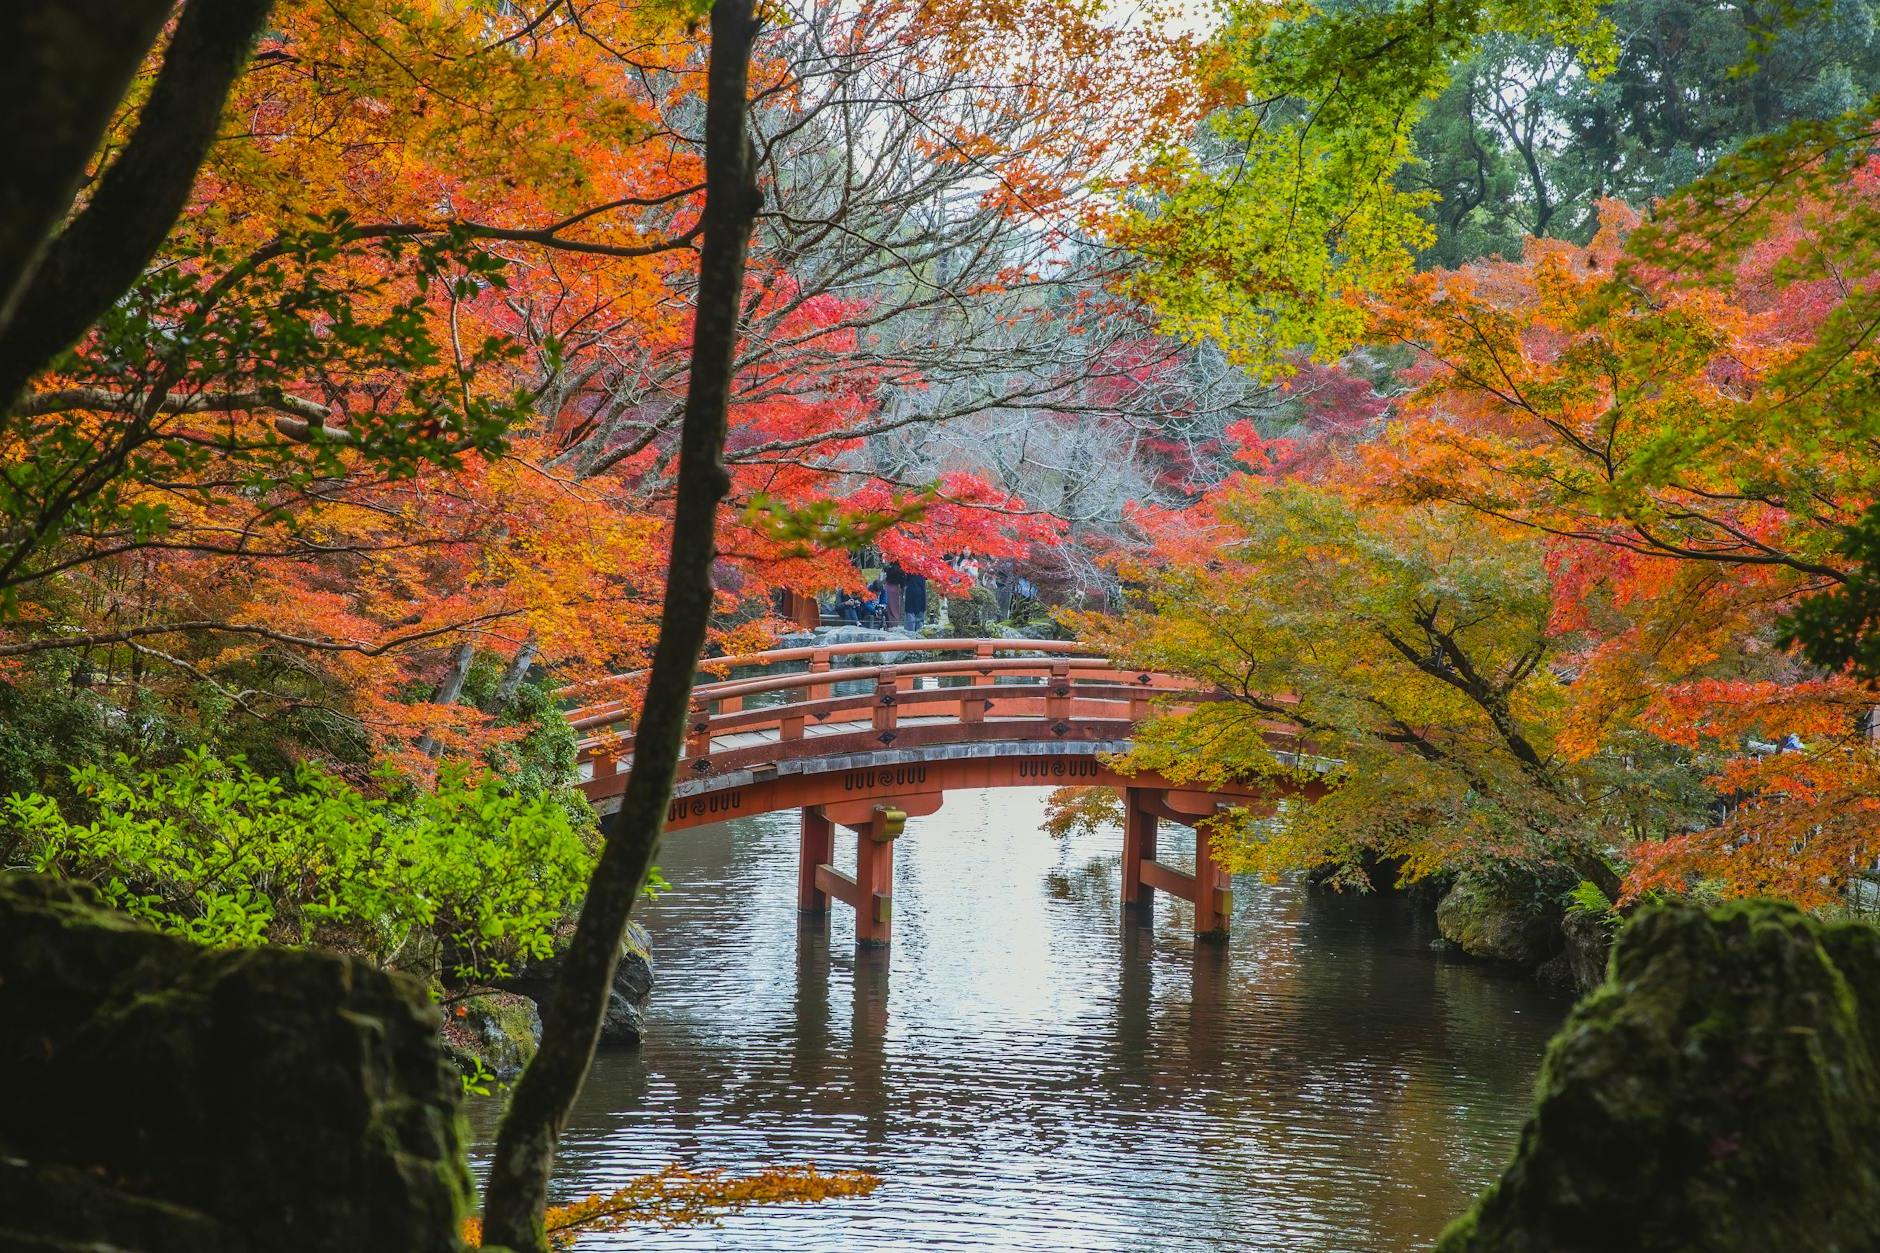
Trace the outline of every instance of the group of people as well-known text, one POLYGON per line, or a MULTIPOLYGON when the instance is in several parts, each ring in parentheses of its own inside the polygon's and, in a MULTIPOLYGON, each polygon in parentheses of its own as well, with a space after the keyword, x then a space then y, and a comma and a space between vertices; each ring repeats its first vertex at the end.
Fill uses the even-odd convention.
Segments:
POLYGON ((925 625, 928 611, 928 590, 926 576, 903 569, 898 563, 891 563, 859 592, 845 589, 838 595, 837 608, 844 621, 856 625, 876 625, 888 629, 902 627, 911 632, 918 632, 925 625))
MULTIPOLYGON (((846 624, 919 632, 931 620, 937 624, 944 613, 930 611, 928 577, 888 560, 863 585, 838 592, 834 610, 846 624)), ((1013 616, 1028 617, 1040 594, 1030 579, 1019 573, 1011 561, 994 563, 987 577, 983 577, 980 560, 969 553, 946 556, 947 563, 971 588, 985 587, 997 606, 997 621, 1013 616)))

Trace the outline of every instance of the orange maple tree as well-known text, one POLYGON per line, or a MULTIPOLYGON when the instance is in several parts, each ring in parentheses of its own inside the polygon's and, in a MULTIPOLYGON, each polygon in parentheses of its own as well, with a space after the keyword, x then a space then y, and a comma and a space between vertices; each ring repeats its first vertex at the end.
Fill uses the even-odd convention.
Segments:
MULTIPOLYGON (((696 128, 704 61, 684 6, 604 0, 484 9, 426 0, 284 0, 235 86, 185 215, 143 284, 26 396, 2 454, 10 467, 47 466, 39 481, 16 472, 0 586, 11 596, 0 659, 81 653, 90 683, 113 700, 295 728, 301 748, 349 765, 391 752, 422 772, 432 753, 476 751, 519 733, 459 699, 463 669, 477 654, 587 684, 638 667, 655 632, 703 178, 696 128)), ((1096 207, 1085 191, 1122 144, 1179 121, 1180 42, 1111 28, 1093 11, 1041 2, 1004 9, 874 0, 856 12, 813 5, 782 15, 757 57, 755 98, 771 209, 754 250, 728 460, 735 478, 718 571, 722 642, 734 652, 764 639, 763 606, 772 589, 825 590, 855 577, 842 542, 870 536, 911 568, 950 578, 944 552, 1013 556, 1057 537, 1057 524, 969 470, 905 479, 873 463, 869 440, 979 407, 1037 399, 994 392, 901 414, 902 398, 951 392, 1021 326, 1053 322, 1058 242, 1096 207), (877 160, 830 147, 853 125, 898 127, 907 149, 877 160), (899 200, 860 218, 843 186, 892 163, 899 200), (892 233, 924 196, 943 219, 905 236, 892 233), (968 265, 967 314, 935 267, 968 265)), ((137 119, 136 90, 105 141, 118 144, 137 119)))
POLYGON ((1845 584, 1854 572, 1841 541, 1880 487, 1860 380, 1875 360, 1870 318, 1878 275, 1867 233, 1880 173, 1870 162, 1829 195, 1797 193, 1762 222, 1748 246, 1726 252, 1705 240, 1691 265, 1695 229, 1674 204, 1664 223, 1636 240, 1637 216, 1611 205, 1592 244, 1531 243, 1525 260, 1423 276, 1377 308, 1377 329, 1414 350, 1422 383, 1387 437, 1366 456, 1367 473, 1401 499, 1445 503, 1546 537, 1562 672, 1571 676, 1572 712, 1558 751, 1584 759, 1635 728, 1688 752, 1708 769, 1717 799, 1710 824, 1628 848, 1631 894, 1708 882, 1727 892, 1778 894, 1813 905, 1837 901, 1847 880, 1880 857, 1880 756, 1872 739, 1874 693, 1851 676, 1812 668, 1782 645, 1782 618, 1803 599, 1845 584))

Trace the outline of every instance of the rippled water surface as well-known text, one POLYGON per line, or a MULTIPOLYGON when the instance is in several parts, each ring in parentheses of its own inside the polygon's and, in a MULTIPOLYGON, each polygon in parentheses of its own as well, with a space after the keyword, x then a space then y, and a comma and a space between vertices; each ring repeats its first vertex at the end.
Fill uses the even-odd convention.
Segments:
MULTIPOLYGON (((740 1169, 799 1161, 879 1172, 884 1185, 868 1199, 753 1211, 713 1228, 595 1239, 581 1247, 764 1250, 930 1248, 1399 1250, 1426 1244, 1500 1168, 1516 1140, 1543 1045, 1567 1006, 1526 983, 1440 956, 1403 902, 1237 882, 1231 943, 1196 947, 1184 904, 1160 898, 1152 927, 1119 923, 1119 834, 1055 841, 1039 833, 1043 791, 952 794, 939 814, 911 821, 897 848, 893 949, 859 954, 839 903, 826 928, 800 930, 794 906, 796 817, 776 814, 669 836, 661 861, 674 890, 645 912, 659 967, 647 1045, 600 1057, 562 1144, 557 1199, 607 1190, 669 1162, 740 1169)), ((1164 827, 1164 860, 1193 855, 1186 829, 1164 827)), ((493 1133, 493 1104, 472 1111, 479 1135, 493 1133)))

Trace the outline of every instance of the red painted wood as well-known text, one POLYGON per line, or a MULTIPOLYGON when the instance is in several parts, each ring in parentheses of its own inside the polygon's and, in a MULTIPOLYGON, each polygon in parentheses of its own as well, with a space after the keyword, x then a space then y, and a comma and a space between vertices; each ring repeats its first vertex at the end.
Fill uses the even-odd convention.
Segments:
POLYGON ((872 828, 878 811, 885 806, 901 811, 908 818, 929 816, 938 811, 944 800, 944 794, 936 792, 923 795, 904 795, 891 798, 831 803, 817 807, 818 812, 836 825, 858 831, 872 828))
POLYGON ((889 944, 892 918, 891 906, 894 839, 884 836, 885 820, 878 817, 868 828, 857 833, 857 866, 856 881, 860 895, 857 901, 856 937, 859 945, 880 946, 889 944))
POLYGON ((1139 868, 1142 882, 1152 889, 1165 892, 1179 899, 1192 902, 1196 895, 1196 881, 1193 875, 1162 862, 1153 860, 1144 860, 1139 868))
POLYGON ((1155 815, 1147 811, 1142 802, 1143 788, 1130 787, 1123 789, 1125 809, 1123 863, 1122 868, 1122 902, 1126 911, 1133 908, 1146 914, 1153 907, 1153 888, 1143 881, 1141 870, 1143 861, 1155 859, 1157 849, 1158 822, 1155 815))
MULTIPOLYGON (((821 659, 826 670, 830 658, 910 651, 906 640, 892 639, 820 646, 812 645, 702 660, 700 669, 712 672, 821 659)), ((988 658, 998 652, 1064 654, 1089 657, 1095 655, 1076 641, 964 638, 921 640, 918 649, 923 652, 968 652, 988 658)), ((634 671, 563 688, 556 693, 561 699, 575 699, 585 691, 644 677, 645 671, 634 671)))
POLYGON ((893 732, 897 725, 901 695, 897 689, 895 668, 883 668, 878 674, 871 707, 873 731, 878 735, 885 732, 893 732))
MULTIPOLYGON (((1048 660, 1036 658, 973 658, 949 661, 898 662, 893 666, 817 670, 813 661, 809 673, 796 672, 703 684, 695 688, 695 695, 709 702, 728 698, 802 690, 814 693, 808 699, 819 699, 827 695, 827 684, 867 681, 890 669, 909 687, 911 678, 971 674, 1048 679, 1054 669, 1048 660)), ((1128 672, 1119 670, 1113 662, 1099 658, 1078 658, 1064 664, 1073 683, 1104 682, 1129 688, 1128 672)), ((608 701, 570 711, 570 721, 580 730, 620 721, 626 708, 620 701, 608 701)), ((1167 675, 1150 675, 1150 685, 1135 684, 1132 690, 1161 694, 1206 690, 1204 685, 1167 675)))
POLYGON ((826 896, 842 901, 852 907, 859 908, 857 903, 861 898, 861 892, 856 879, 844 874, 831 865, 825 864, 815 868, 814 882, 818 890, 826 896))
MULTIPOLYGON (((1016 752, 994 758, 910 763, 771 778, 714 793, 675 798, 668 810, 667 829, 675 831, 738 817, 859 799, 892 800, 898 795, 1007 787, 1053 787, 1068 784, 1152 789, 1168 781, 1150 771, 1123 776, 1091 757, 1031 755, 1016 752)), ((1276 796, 1293 795, 1312 800, 1323 792, 1320 784, 1273 780, 1259 785, 1261 790, 1223 788, 1222 798, 1238 803, 1261 803, 1276 796)), ((582 786, 589 796, 598 800, 619 792, 619 781, 611 778, 582 786)))
POLYGON ((819 809, 805 806, 801 811, 798 909, 806 913, 819 914, 828 910, 829 895, 818 884, 817 868, 833 861, 834 851, 833 841, 834 825, 819 809))
MULTIPOLYGON (((825 910, 831 894, 857 908, 860 942, 886 944, 892 915, 892 842, 876 811, 891 804, 913 817, 933 813, 949 790, 1017 786, 1102 785, 1127 791, 1123 884, 1124 906, 1148 907, 1158 889, 1194 903, 1197 933, 1223 931, 1232 905, 1228 881, 1205 830, 1198 831, 1195 875, 1156 861, 1158 818, 1195 825, 1229 804, 1269 811, 1279 796, 1318 797, 1322 783, 1274 779, 1210 790, 1178 785, 1150 771, 1120 776, 1095 756, 1046 751, 1046 746, 1124 742, 1154 709, 1190 706, 1226 696, 1168 675, 1125 670, 1066 641, 923 640, 918 652, 971 652, 964 659, 833 668, 834 658, 911 651, 903 640, 776 651, 706 663, 710 674, 749 664, 807 662, 808 672, 704 683, 696 688, 680 782, 749 774, 753 781, 678 797, 668 809, 669 830, 789 808, 804 810, 799 866, 799 906, 825 910), (858 873, 852 880, 831 866, 835 825, 858 829, 858 873), (888 749, 913 757, 890 765, 838 768, 829 763, 888 749), (987 744, 993 755, 960 760, 924 758, 921 750, 987 744), (777 739, 735 747, 716 743, 736 735, 775 731, 777 739), (747 709, 747 697, 782 693, 784 704, 747 709), (834 684, 866 680, 863 690, 836 698, 834 684), (962 677, 970 686, 943 687, 941 682, 962 677), (810 735, 811 729, 838 727, 838 734, 810 735)), ((619 732, 627 705, 609 700, 570 713, 574 726, 603 729, 581 745, 594 774, 581 787, 601 804, 623 792, 632 749, 631 728, 619 732)), ((1263 728, 1274 747, 1305 749, 1295 729, 1276 718, 1263 728)))
POLYGON ((1201 936, 1225 936, 1231 907, 1230 880, 1225 870, 1217 861, 1214 838, 1207 823, 1196 828, 1196 882, 1194 932, 1201 936))
POLYGON ((1055 723, 1068 722, 1072 716, 1071 707, 1072 681, 1070 662, 1059 661, 1052 665, 1046 677, 1045 717, 1055 723))
MULTIPOLYGON (((901 717, 957 717, 960 704, 973 701, 982 717, 1028 717, 1044 720, 1046 693, 1041 685, 986 684, 894 692, 901 717)), ((710 729, 714 737, 746 732, 774 730, 790 719, 807 719, 816 723, 869 720, 880 693, 871 691, 710 716, 710 729)), ((1072 688, 1071 718, 1130 721, 1131 693, 1119 683, 1075 681, 1072 688)), ((1217 694, 1193 692, 1181 694, 1177 709, 1220 698, 1217 694)))

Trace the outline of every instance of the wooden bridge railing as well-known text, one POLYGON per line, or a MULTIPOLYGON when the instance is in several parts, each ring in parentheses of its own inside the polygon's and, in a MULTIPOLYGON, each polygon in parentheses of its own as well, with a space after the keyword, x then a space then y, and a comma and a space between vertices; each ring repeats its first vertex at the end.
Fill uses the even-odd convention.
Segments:
MULTIPOLYGON (((1200 685, 1158 673, 1127 670, 1071 641, 961 640, 884 641, 779 650, 707 662, 712 668, 737 669, 803 663, 804 670, 706 682, 695 687, 683 771, 689 775, 736 768, 788 754, 799 740, 825 738, 818 728, 844 729, 827 747, 832 751, 893 744, 917 727, 940 734, 916 735, 914 739, 947 738, 938 724, 953 728, 951 738, 1072 739, 1120 739, 1148 714, 1152 700, 1180 691, 1197 702, 1214 696, 1200 685), (885 654, 916 655, 888 664, 835 666, 835 662, 885 654), (781 698, 761 704, 746 704, 754 698, 781 698), (971 656, 932 659, 950 653, 971 656)), ((627 707, 616 701, 574 710, 569 717, 577 730, 591 733, 581 746, 593 781, 618 773, 631 762, 631 728, 615 731, 627 707)))

